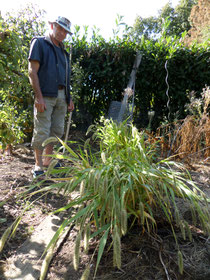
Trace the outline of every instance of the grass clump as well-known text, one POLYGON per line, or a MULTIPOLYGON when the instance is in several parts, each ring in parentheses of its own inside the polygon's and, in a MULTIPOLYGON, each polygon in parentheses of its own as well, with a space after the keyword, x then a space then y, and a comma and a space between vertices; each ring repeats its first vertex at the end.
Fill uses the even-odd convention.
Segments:
MULTIPOLYGON (((104 119, 101 123, 91 126, 88 131, 93 133, 92 138, 99 148, 94 150, 87 140, 83 148, 79 147, 78 151, 74 151, 60 139, 66 150, 66 155, 58 154, 54 155, 55 159, 65 159, 66 167, 60 171, 65 172, 66 177, 58 180, 51 188, 56 188, 60 192, 66 195, 77 193, 76 198, 70 200, 68 204, 57 210, 56 212, 62 212, 74 207, 74 213, 68 215, 51 241, 49 247, 55 242, 66 227, 76 223, 79 232, 75 247, 74 266, 78 270, 81 241, 83 238, 85 251, 88 251, 89 244, 94 238, 99 242, 93 254, 97 253, 97 258, 95 270, 95 275, 108 241, 112 240, 109 248, 113 245, 113 263, 117 268, 121 268, 121 237, 127 234, 133 225, 139 225, 139 232, 156 233, 159 219, 165 220, 171 227, 177 246, 179 263, 182 264, 175 227, 180 229, 184 238, 191 236, 189 223, 182 217, 176 202, 177 197, 189 202, 191 211, 196 223, 205 233, 209 233, 210 218, 207 210, 207 199, 205 195, 192 181, 182 165, 168 159, 159 159, 156 150, 156 144, 151 145, 146 139, 145 135, 132 125, 128 126, 124 123, 117 124, 111 120, 104 119)), ((182 266, 179 271, 184 271, 182 266)), ((89 267, 87 271, 89 276, 89 267)))
POLYGON ((191 180, 189 175, 181 164, 168 159, 158 160, 158 156, 156 150, 156 142, 152 145, 146 142, 146 138, 143 132, 139 132, 133 125, 128 126, 124 123, 118 125, 111 120, 104 119, 103 122, 90 127, 88 131, 93 133, 92 138, 98 146, 97 151, 94 151, 89 144, 89 140, 84 144, 84 149, 80 149, 78 153, 74 152, 67 145, 66 148, 69 153, 68 159, 71 165, 68 179, 64 185, 61 185, 61 189, 66 193, 71 193, 80 189, 78 199, 71 201, 67 206, 57 211, 62 211, 75 205, 79 205, 78 210, 74 217, 69 217, 67 223, 76 222, 79 227, 80 233, 85 238, 85 247, 88 248, 88 242, 93 238, 97 237, 99 241, 97 250, 98 254, 96 265, 96 271, 105 248, 108 238, 112 238, 113 252, 113 265, 120 268, 121 237, 127 233, 134 224, 139 224, 139 231, 153 233, 157 230, 157 219, 162 219, 167 221, 171 226, 172 231, 178 247, 178 243, 175 231, 175 227, 179 227, 185 239, 186 234, 190 236, 189 231, 190 227, 187 222, 183 218, 176 203, 177 196, 190 203, 192 211, 192 217, 196 216, 197 223, 206 233, 209 232, 209 215, 205 208, 207 200, 204 194, 191 180), (87 231, 89 232, 87 240, 87 231))

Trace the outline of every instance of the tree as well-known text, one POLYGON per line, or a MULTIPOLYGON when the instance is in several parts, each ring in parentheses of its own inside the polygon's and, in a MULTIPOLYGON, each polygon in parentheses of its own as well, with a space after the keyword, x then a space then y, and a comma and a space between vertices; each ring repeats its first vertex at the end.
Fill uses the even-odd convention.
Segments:
POLYGON ((209 43, 210 33, 209 26, 210 22, 209 15, 210 9, 210 5, 209 0, 199 0, 197 5, 193 6, 192 10, 191 10, 189 19, 191 24, 191 27, 186 37, 185 38, 185 45, 189 45, 196 41, 198 43, 209 43))
POLYGON ((191 11, 193 6, 197 4, 197 0, 181 0, 179 5, 176 6, 174 12, 174 20, 175 22, 174 27, 174 31, 177 36, 180 36, 184 31, 188 31, 191 27, 190 19, 189 19, 191 11))
MULTIPOLYGON (((23 45, 28 48, 31 40, 33 36, 39 36, 43 35, 46 31, 45 14, 47 13, 43 10, 40 10, 38 6, 34 4, 30 3, 25 6, 24 10, 21 9, 11 14, 7 13, 5 17, 5 21, 9 27, 10 28, 14 29, 17 34, 22 41, 23 45)), ((26 53, 28 50, 27 48, 26 53)))
POLYGON ((158 31, 159 33, 158 27, 158 23, 157 18, 153 17, 143 18, 139 16, 138 16, 135 21, 133 28, 133 30, 131 34, 135 37, 137 37, 137 38, 143 35, 145 39, 149 39, 155 35, 158 31))
POLYGON ((167 27, 167 35, 172 36, 176 36, 180 37, 183 32, 189 30, 191 26, 189 19, 190 14, 192 7, 198 2, 195 0, 181 0, 179 4, 174 9, 170 1, 164 6, 162 8, 159 12, 157 17, 153 17, 143 18, 137 15, 132 31, 130 32, 130 36, 138 40, 142 35, 147 39, 156 39, 160 34, 162 30, 163 23, 168 19, 170 23, 167 27))

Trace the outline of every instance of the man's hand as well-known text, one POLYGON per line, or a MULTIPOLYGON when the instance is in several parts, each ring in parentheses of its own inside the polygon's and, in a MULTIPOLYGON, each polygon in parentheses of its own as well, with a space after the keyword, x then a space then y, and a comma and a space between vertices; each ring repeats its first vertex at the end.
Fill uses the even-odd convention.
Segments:
POLYGON ((45 109, 46 111, 46 107, 43 97, 37 98, 36 96, 35 101, 35 107, 39 113, 43 113, 44 111, 45 109))
POLYGON ((46 108, 46 107, 42 94, 40 87, 38 75, 38 71, 40 67, 40 65, 39 61, 33 60, 29 61, 28 69, 29 71, 29 79, 34 91, 35 97, 34 103, 35 107, 36 108, 38 112, 43 113, 46 108))
POLYGON ((68 103, 68 111, 70 112, 74 110, 74 104, 71 98, 70 103, 69 105, 68 103))

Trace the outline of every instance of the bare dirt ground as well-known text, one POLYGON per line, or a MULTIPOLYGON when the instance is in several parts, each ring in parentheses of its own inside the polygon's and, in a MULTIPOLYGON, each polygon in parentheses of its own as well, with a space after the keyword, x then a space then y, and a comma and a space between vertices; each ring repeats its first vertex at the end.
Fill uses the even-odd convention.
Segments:
MULTIPOLYGON (((181 233, 177 232, 181 250, 183 254, 184 268, 184 272, 182 276, 179 272, 177 262, 177 251, 170 227, 166 224, 159 224, 157 233, 153 236, 149 236, 145 233, 143 234, 136 225, 126 236, 122 238, 122 269, 113 268, 112 257, 112 249, 106 248, 105 253, 99 267, 96 279, 148 280, 158 279, 159 280, 165 279, 170 280, 176 279, 185 280, 205 280, 210 279, 210 238, 202 233, 198 228, 194 228, 192 233, 193 237, 192 243, 189 239, 183 240, 181 233)), ((6 156, 0 153, 0 202, 7 200, 5 204, 0 207, 0 236, 19 214, 25 202, 23 201, 16 202, 15 197, 32 183, 32 177, 31 172, 34 162, 32 151, 29 146, 23 146, 20 148, 15 149, 12 156, 6 156)), ((35 204, 24 216, 17 233, 14 238, 9 241, 0 256, 0 266, 2 266, 10 256, 14 254, 18 248, 36 228, 49 212, 61 206, 65 203, 66 198, 52 193, 35 204)), ((73 243, 78 233, 75 227, 68 235, 53 258, 46 280, 75 280, 80 279, 82 273, 89 262, 96 245, 93 243, 87 255, 83 252, 78 271, 74 270, 72 261, 73 257, 73 243)), ((193 179, 202 190, 210 197, 210 163, 204 162, 193 166, 190 171, 193 179)), ((91 267, 91 273, 89 279, 93 279, 93 273, 96 261, 94 257, 91 267)), ((187 210, 183 206, 183 213, 187 215, 187 210)), ((0 280, 4 279, 0 270, 0 280)))

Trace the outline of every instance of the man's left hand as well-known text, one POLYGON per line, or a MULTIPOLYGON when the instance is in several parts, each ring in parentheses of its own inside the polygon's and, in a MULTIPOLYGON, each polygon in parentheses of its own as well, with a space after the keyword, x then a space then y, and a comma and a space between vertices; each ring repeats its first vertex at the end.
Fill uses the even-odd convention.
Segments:
POLYGON ((68 104, 68 111, 70 112, 74 110, 74 104, 72 100, 70 100, 70 104, 68 104))

